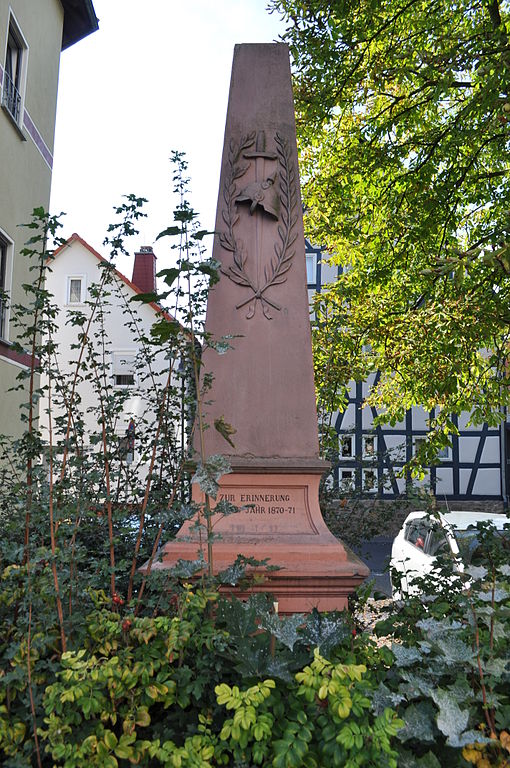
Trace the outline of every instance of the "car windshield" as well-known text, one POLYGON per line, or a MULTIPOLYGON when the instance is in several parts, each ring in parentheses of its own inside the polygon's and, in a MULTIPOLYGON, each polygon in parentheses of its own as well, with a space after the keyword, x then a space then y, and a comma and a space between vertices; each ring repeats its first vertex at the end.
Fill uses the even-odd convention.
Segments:
MULTIPOLYGON (((471 528, 466 530, 455 530, 455 537, 458 543, 460 554, 463 562, 467 565, 477 565, 481 563, 477 562, 483 557, 480 547, 480 536, 481 532, 475 528, 471 528)), ((494 536, 498 535, 497 531, 494 531, 494 536)))

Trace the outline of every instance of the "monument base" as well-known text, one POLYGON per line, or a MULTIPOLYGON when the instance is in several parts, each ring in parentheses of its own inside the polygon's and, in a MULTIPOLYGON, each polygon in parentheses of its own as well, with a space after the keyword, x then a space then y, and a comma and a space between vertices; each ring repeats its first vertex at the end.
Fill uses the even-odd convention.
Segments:
MULTIPOLYGON (((317 461, 292 461, 286 466, 275 472, 269 460, 252 459, 235 468, 234 473, 222 476, 216 503, 224 501, 239 507, 240 511, 227 516, 213 515, 214 533, 220 536, 213 544, 213 570, 216 574, 226 569, 241 555, 259 560, 268 560, 267 564, 280 567, 278 571, 268 572, 254 570, 264 576, 262 583, 257 580, 247 593, 237 588, 224 586, 220 591, 242 597, 254 592, 270 592, 278 602, 280 613, 309 612, 314 608, 322 611, 341 610, 347 607, 347 598, 370 573, 362 561, 333 536, 323 521, 318 502, 318 487, 325 463, 317 461)), ((164 546, 161 560, 153 565, 153 569, 171 568, 180 560, 196 560, 200 552, 207 559, 206 534, 202 529, 202 544, 196 529, 196 519, 184 524, 174 540, 164 546)), ((194 487, 194 502, 203 503, 204 497, 194 487)))

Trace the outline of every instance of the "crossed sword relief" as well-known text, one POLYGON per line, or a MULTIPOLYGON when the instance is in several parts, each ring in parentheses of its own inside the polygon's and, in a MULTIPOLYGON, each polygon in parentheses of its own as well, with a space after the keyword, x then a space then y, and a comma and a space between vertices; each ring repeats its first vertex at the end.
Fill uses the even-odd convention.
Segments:
POLYGON ((290 230, 295 222, 290 215, 292 204, 292 194, 289 189, 291 178, 286 178, 283 184, 288 198, 283 206, 286 212, 284 219, 284 226, 278 225, 278 231, 281 241, 281 246, 275 245, 276 259, 272 259, 270 267, 264 267, 264 284, 261 286, 261 224, 259 216, 255 220, 256 285, 244 269, 247 257, 243 252, 242 245, 237 243, 233 229, 239 218, 237 211, 238 204, 249 203, 249 215, 257 214, 257 208, 278 222, 280 218, 281 197, 278 188, 278 168, 271 176, 265 177, 265 160, 279 160, 283 170, 283 176, 293 176, 288 167, 288 154, 285 141, 277 134, 276 139, 280 152, 266 151, 265 131, 258 131, 256 138, 254 133, 242 139, 239 148, 235 152, 235 145, 231 143, 229 156, 230 176, 225 183, 224 197, 228 207, 223 213, 223 218, 228 227, 228 233, 220 233, 220 242, 226 250, 232 251, 234 264, 220 270, 236 284, 252 289, 252 295, 235 306, 237 310, 250 304, 247 319, 251 319, 255 313, 257 300, 261 302, 263 313, 267 319, 273 319, 269 313, 269 306, 280 312, 281 306, 266 296, 265 292, 270 286, 282 283, 287 279, 285 273, 290 269, 293 253, 288 256, 287 251, 295 238, 290 238, 290 230), (234 180, 244 175, 250 165, 238 165, 241 156, 248 160, 255 160, 255 179, 238 193, 234 180))

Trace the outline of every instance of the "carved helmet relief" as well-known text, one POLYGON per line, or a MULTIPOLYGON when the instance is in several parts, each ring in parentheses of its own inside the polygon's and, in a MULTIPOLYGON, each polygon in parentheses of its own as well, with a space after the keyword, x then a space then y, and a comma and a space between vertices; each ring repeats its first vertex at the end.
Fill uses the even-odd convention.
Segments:
MULTIPOLYGON (((260 302, 263 314, 268 319, 272 319, 271 308, 279 312, 282 307, 265 293, 269 288, 285 282, 294 254, 292 247, 296 238, 294 230, 297 219, 295 212, 297 200, 295 171, 290 160, 288 141, 278 133, 274 134, 275 151, 266 150, 266 132, 262 130, 243 136, 238 143, 232 139, 229 146, 226 177, 223 188, 224 207, 222 217, 227 229, 219 234, 221 246, 232 254, 232 263, 220 269, 233 282, 249 291, 249 296, 236 305, 236 309, 248 307, 246 318, 251 319, 255 314, 257 303, 260 302), (277 236, 273 244, 273 254, 268 262, 263 266, 260 241, 257 236, 251 254, 254 258, 250 259, 241 240, 236 237, 236 226, 240 220, 241 215, 266 218, 277 223, 277 236), (243 186, 237 182, 249 172, 256 177, 243 186), (267 160, 275 166, 268 175, 267 160)), ((257 219, 255 225, 259 226, 257 219)))

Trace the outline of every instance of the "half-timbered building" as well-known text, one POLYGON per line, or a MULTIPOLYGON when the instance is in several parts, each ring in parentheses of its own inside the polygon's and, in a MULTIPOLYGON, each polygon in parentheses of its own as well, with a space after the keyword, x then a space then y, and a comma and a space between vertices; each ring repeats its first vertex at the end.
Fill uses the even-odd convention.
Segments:
MULTIPOLYGON (((330 482, 343 493, 351 492, 391 500, 402 496, 410 491, 410 478, 402 474, 402 468, 412 457, 419 444, 427 436, 427 419, 434 415, 417 406, 407 412, 404 421, 394 425, 374 426, 377 409, 364 404, 371 387, 378 381, 374 374, 369 380, 361 382, 351 382, 345 410, 332 415, 332 422, 338 435, 338 454, 334 462, 330 482)), ((510 491, 510 474, 507 469, 510 458, 510 425, 505 415, 500 427, 469 425, 469 414, 464 413, 452 418, 460 433, 453 436, 451 447, 440 452, 436 465, 428 467, 422 485, 429 490, 441 501, 453 506, 461 506, 467 509, 490 505, 496 509, 507 508, 510 491)), ((321 249, 314 247, 306 240, 307 279, 310 298, 328 283, 333 282, 342 268, 327 263, 321 249)))

